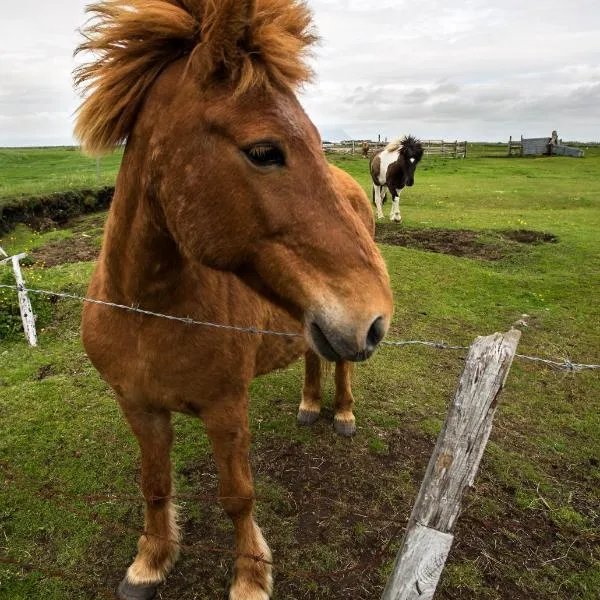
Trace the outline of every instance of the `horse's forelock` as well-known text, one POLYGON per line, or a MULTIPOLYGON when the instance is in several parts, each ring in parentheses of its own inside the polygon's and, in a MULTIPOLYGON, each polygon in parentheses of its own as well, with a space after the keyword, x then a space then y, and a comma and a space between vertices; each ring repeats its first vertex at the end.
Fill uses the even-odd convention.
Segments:
POLYGON ((422 158, 424 150, 422 144, 420 140, 411 135, 408 135, 401 139, 401 145, 404 150, 404 154, 409 157, 413 157, 418 161, 422 158))
POLYGON ((234 0, 99 0, 86 9, 93 15, 83 30, 84 41, 76 50, 94 53, 94 60, 77 68, 74 75, 76 85, 88 95, 79 109, 75 133, 88 153, 97 154, 110 150, 129 136, 146 93, 165 67, 179 58, 188 56, 188 64, 200 80, 208 80, 216 73, 228 75, 236 92, 242 92, 254 86, 276 86, 293 89, 311 78, 312 72, 305 60, 306 51, 317 39, 313 30, 311 12, 302 0, 260 0, 241 2, 234 0))

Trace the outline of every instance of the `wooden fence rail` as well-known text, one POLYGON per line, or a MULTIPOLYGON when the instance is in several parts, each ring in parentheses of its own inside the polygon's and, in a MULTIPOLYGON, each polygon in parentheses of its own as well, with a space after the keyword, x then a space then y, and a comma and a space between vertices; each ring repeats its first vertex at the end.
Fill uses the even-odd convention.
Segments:
POLYGON ((490 434, 499 396, 511 366, 521 334, 517 329, 506 333, 477 338, 471 346, 462 375, 445 423, 434 450, 408 524, 404 539, 389 580, 382 596, 382 600, 432 600, 453 541, 452 532, 460 512, 461 501, 466 488, 472 486, 490 434))
MULTIPOLYGON (((450 157, 457 158, 466 158, 467 154, 467 141, 460 141, 456 140, 452 141, 438 140, 421 140, 424 150, 425 155, 450 157)), ((341 153, 346 154, 362 154, 362 146, 364 140, 349 140, 338 143, 330 143, 324 144, 324 148, 325 152, 341 153)), ((371 153, 385 147, 388 142, 368 142, 371 153)))

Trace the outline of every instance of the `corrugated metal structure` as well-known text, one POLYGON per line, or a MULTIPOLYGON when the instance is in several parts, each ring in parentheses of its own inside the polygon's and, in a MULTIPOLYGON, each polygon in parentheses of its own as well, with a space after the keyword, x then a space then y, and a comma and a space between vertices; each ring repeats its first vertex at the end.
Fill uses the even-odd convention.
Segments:
MULTIPOLYGON (((578 148, 571 147, 558 143, 552 143, 553 137, 535 138, 525 138, 521 137, 521 156, 527 156, 555 155, 562 156, 584 157, 584 151, 578 148)), ((509 139, 509 155, 513 154, 513 148, 510 147, 516 145, 509 139)))
POLYGON ((551 138, 547 137, 542 138, 530 138, 528 139, 522 138, 522 155, 540 155, 549 154, 549 144, 551 138))
POLYGON ((552 154, 555 155, 567 156, 580 157, 584 157, 584 152, 582 149, 561 145, 557 145, 552 147, 552 154))

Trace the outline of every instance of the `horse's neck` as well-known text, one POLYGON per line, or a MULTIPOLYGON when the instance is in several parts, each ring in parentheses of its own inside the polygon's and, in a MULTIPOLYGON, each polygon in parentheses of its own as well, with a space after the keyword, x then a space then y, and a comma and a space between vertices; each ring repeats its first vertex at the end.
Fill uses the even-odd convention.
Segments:
POLYGON ((389 166, 397 161, 400 153, 399 150, 392 151, 384 150, 380 155, 380 179, 381 183, 385 183, 387 173, 389 166))
POLYGON ((184 268, 184 262, 174 241, 165 229, 161 228, 159 218, 152 212, 148 199, 144 197, 142 192, 130 187, 123 190, 118 185, 105 230, 103 250, 100 259, 100 268, 103 290, 115 301, 156 307, 161 298, 174 300, 184 268))

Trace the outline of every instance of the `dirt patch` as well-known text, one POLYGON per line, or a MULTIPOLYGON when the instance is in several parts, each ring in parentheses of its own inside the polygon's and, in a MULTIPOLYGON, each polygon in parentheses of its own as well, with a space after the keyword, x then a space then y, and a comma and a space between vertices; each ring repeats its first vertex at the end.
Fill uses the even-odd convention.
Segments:
POLYGON ((34 377, 34 379, 40 381, 56 374, 54 366, 51 364, 47 364, 39 367, 38 371, 34 377))
MULTIPOLYGON (((340 440, 331 433, 330 423, 319 423, 315 440, 305 443, 265 434, 258 435, 252 450, 252 469, 256 480, 257 518, 273 551, 275 597, 279 600, 370 600, 380 597, 388 576, 386 569, 393 561, 435 441, 432 437, 409 429, 389 431, 381 437, 387 451, 373 452, 355 440, 340 440)), ((456 532, 456 539, 435 598, 447 600, 496 600, 500 598, 546 600, 546 591, 536 589, 536 578, 555 580, 557 589, 562 589, 561 572, 545 567, 561 559, 567 572, 575 573, 594 552, 596 536, 574 535, 558 528, 543 505, 519 507, 519 486, 503 486, 484 465, 473 490, 468 496, 456 532)), ((210 457, 188 462, 178 473, 192 491, 205 497, 199 501, 183 495, 178 500, 184 545, 181 557, 158 595, 163 600, 192 600, 199 597, 224 598, 232 576, 232 527, 216 499, 218 488, 215 465, 210 457)), ((139 505, 102 534, 104 541, 88 559, 96 572, 80 584, 96 592, 99 581, 107 591, 114 590, 125 568, 123 558, 112 554, 111 537, 129 535, 133 552, 136 532, 144 522, 139 505)))
POLYGON ((536 231, 520 229, 522 230, 503 230, 498 233, 506 238, 507 238, 523 244, 558 243, 558 237, 554 234, 536 231))
POLYGON ((38 266, 42 266, 50 268, 58 265, 79 262, 93 261, 97 259, 100 249, 91 237, 87 237, 82 234, 72 238, 73 239, 50 242, 30 253, 38 266))
POLYGON ((424 250, 456 256, 491 261, 502 259, 510 255, 521 251, 524 244, 558 243, 558 238, 554 234, 527 230, 478 231, 461 229, 423 228, 405 228, 400 225, 379 223, 376 226, 375 240, 380 243, 424 250))
POLYGON ((23 197, 5 200, 0 203, 0 233, 6 233, 13 229, 17 223, 23 223, 38 231, 44 231, 66 222, 75 216, 105 209, 110 205, 114 191, 114 187, 102 187, 104 188, 63 192, 33 197, 23 197))

